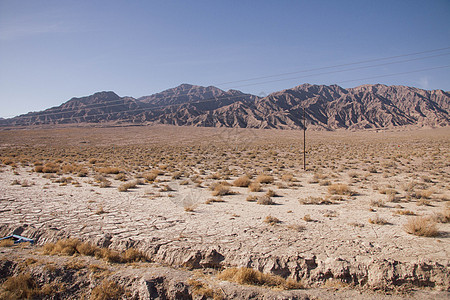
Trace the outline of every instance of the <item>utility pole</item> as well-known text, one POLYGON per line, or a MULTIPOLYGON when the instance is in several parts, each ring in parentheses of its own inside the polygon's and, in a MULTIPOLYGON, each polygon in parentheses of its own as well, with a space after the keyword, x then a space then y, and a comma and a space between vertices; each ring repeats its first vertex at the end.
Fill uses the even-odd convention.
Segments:
POLYGON ((305 108, 303 108, 303 142, 303 155, 304 171, 306 171, 306 119, 305 108))

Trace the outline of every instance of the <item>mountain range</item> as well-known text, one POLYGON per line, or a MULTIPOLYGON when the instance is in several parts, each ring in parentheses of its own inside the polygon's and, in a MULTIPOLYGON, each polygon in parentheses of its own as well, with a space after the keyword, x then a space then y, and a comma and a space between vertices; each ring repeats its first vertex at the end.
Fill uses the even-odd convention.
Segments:
POLYGON ((9 119, 0 119, 0 126, 23 126, 49 124, 89 123, 146 124, 168 124, 185 126, 297 129, 303 127, 303 114, 305 113, 308 128, 322 130, 385 128, 409 125, 439 127, 450 125, 450 92, 439 90, 430 91, 406 86, 366 85, 345 89, 336 85, 318 85, 304 84, 271 94, 265 97, 260 97, 235 90, 224 91, 212 86, 206 87, 183 84, 177 87, 155 94, 138 98, 122 97, 110 91, 97 93, 84 97, 71 99, 61 105, 38 112, 32 112, 9 119))

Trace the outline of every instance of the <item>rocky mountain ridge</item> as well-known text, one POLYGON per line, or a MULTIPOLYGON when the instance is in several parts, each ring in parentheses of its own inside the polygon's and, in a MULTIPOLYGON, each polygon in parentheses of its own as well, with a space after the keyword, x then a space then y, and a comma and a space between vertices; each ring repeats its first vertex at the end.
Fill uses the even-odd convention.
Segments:
POLYGON ((258 128, 296 129, 303 128, 303 109, 306 116, 308 128, 321 130, 385 128, 409 125, 439 127, 450 125, 450 92, 439 90, 429 91, 407 86, 366 85, 345 89, 336 85, 318 85, 304 84, 271 94, 263 98, 235 90, 224 91, 213 86, 205 87, 185 84, 153 95, 137 98, 119 96, 113 92, 100 92, 83 98, 73 98, 59 106, 39 112, 33 112, 8 119, 0 120, 1 126, 83 123, 167 124, 185 126, 258 128))

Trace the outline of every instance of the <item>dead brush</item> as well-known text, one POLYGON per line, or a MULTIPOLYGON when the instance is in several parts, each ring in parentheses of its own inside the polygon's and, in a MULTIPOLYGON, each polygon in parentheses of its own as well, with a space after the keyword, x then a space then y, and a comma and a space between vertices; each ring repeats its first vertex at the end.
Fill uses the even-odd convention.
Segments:
POLYGON ((333 184, 329 186, 328 187, 328 192, 332 195, 346 195, 351 196, 356 194, 351 190, 349 186, 345 184, 333 184))
POLYGON ((115 282, 108 279, 104 279, 101 283, 93 288, 91 293, 90 300, 116 300, 123 299, 125 293, 125 289, 121 286, 119 285, 115 282))
POLYGON ((267 175, 261 174, 257 176, 256 181, 257 182, 263 184, 269 184, 274 182, 274 177, 270 175, 267 175))
POLYGON ((118 188, 119 191, 121 192, 125 192, 132 188, 135 188, 137 186, 138 182, 137 180, 133 180, 135 181, 127 182, 125 183, 120 185, 118 188))
POLYGON ((258 197, 257 202, 257 204, 264 205, 273 205, 276 203, 271 199, 272 198, 266 195, 258 197))
POLYGON ((104 168, 99 168, 95 170, 99 173, 106 174, 118 174, 123 171, 120 168, 116 167, 102 167, 104 168))
POLYGON ((379 217, 380 216, 377 216, 373 218, 369 218, 368 222, 371 224, 384 225, 389 224, 389 222, 384 219, 379 217))
POLYGON ((235 193, 231 191, 230 187, 221 183, 217 184, 215 184, 212 193, 213 196, 221 196, 234 194, 235 193))
POLYGON ((251 180, 250 179, 247 175, 244 175, 233 181, 233 185, 237 187, 247 187, 251 184, 251 180))
POLYGON ((46 298, 55 293, 53 285, 48 284, 44 284, 43 286, 39 287, 35 280, 32 277, 30 273, 23 273, 18 275, 10 277, 1 285, 0 294, 0 299, 41 299, 46 298))
POLYGON ((258 182, 252 182, 249 186, 249 190, 252 192, 257 192, 261 191, 261 184, 258 182))
POLYGON ((415 217, 408 220, 408 221, 403 227, 406 232, 417 236, 430 237, 434 237, 439 235, 439 233, 437 229, 437 224, 435 221, 428 217, 415 217))
POLYGON ((292 279, 287 280, 280 276, 268 274, 265 274, 259 271, 249 268, 228 268, 219 273, 217 277, 222 280, 230 281, 235 282, 242 285, 250 285, 265 286, 273 288, 277 288, 286 290, 291 289, 299 289, 304 288, 303 284, 292 279))
POLYGON ((194 279, 190 279, 187 282, 190 287, 191 287, 193 295, 197 295, 201 297, 201 299, 211 299, 218 300, 225 299, 223 295, 223 292, 219 289, 212 289, 208 284, 198 280, 194 279))
POLYGON ((447 206, 443 208, 441 212, 435 214, 434 218, 433 218, 436 222, 443 223, 450 223, 450 206, 447 206))
POLYGON ((300 204, 305 205, 326 205, 333 204, 333 201, 332 201, 327 198, 321 197, 317 197, 309 196, 309 197, 301 199, 298 200, 300 204))
POLYGON ((270 215, 265 217, 264 222, 268 224, 273 226, 274 225, 282 222, 277 218, 270 215))
POLYGON ((134 248, 130 248, 123 252, 119 252, 111 249, 98 247, 89 243, 83 242, 77 239, 70 238, 61 240, 55 243, 47 243, 41 248, 41 252, 46 255, 57 255, 72 256, 77 255, 94 256, 102 259, 108 262, 115 263, 128 263, 142 261, 149 261, 149 258, 145 254, 134 248))

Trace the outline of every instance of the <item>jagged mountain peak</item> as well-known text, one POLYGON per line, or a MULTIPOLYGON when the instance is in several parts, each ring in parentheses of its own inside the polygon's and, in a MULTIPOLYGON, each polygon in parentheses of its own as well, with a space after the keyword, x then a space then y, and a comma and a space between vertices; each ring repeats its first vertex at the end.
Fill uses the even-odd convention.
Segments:
POLYGON ((129 97, 121 97, 110 91, 99 92, 89 96, 71 99, 60 106, 40 112, 36 112, 0 121, 4 125, 25 125, 94 122, 147 123, 200 126, 297 129, 303 126, 303 110, 305 110, 309 129, 319 129, 332 130, 341 128, 348 129, 379 128, 408 125, 423 126, 450 126, 450 93, 440 90, 430 91, 404 86, 388 86, 381 84, 368 84, 345 89, 337 85, 318 85, 306 83, 274 93, 262 98, 232 89, 225 91, 213 86, 201 86, 184 83, 177 87, 136 99, 129 97))

